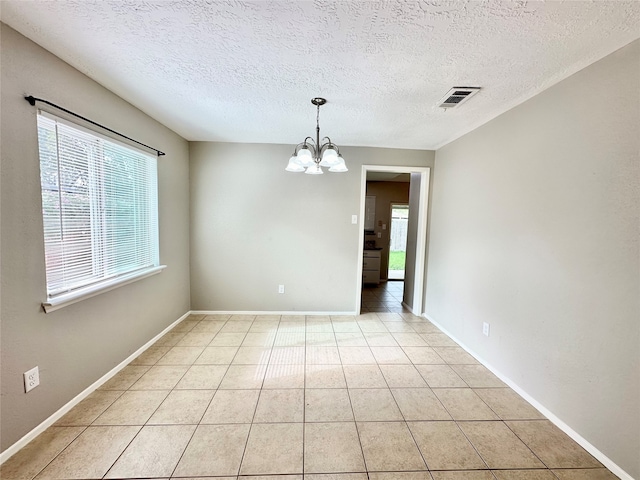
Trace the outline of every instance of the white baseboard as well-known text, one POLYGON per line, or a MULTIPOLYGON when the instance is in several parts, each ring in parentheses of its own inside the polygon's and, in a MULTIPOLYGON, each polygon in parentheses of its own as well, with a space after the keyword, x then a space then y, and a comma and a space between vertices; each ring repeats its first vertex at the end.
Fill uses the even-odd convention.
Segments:
POLYGON ((625 471, 602 452, 574 430, 551 411, 539 402, 514 382, 484 360, 462 342, 449 332, 440 324, 424 312, 423 316, 437 327, 494 374, 517 393, 538 410, 549 420, 604 465, 608 469, 622 480, 634 480, 632 476, 625 471))
POLYGON ((215 311, 209 310, 196 310, 189 312, 192 314, 202 314, 209 315, 220 314, 243 315, 326 315, 332 315, 336 316, 341 315, 357 315, 356 311, 339 312, 341 311, 227 311, 219 310, 215 311))
POLYGON ((133 353, 123 361, 100 378, 59 409, 49 417, 0 454, 0 465, 15 454, 32 440, 51 426, 75 406, 105 383, 162 337, 166 333, 188 316, 192 312, 187 312, 133 353))
POLYGON ((414 309, 409 305, 405 302, 403 301, 401 302, 402 306, 403 306, 408 309, 411 313, 415 315, 420 316, 420 314, 419 313, 415 313, 414 309))

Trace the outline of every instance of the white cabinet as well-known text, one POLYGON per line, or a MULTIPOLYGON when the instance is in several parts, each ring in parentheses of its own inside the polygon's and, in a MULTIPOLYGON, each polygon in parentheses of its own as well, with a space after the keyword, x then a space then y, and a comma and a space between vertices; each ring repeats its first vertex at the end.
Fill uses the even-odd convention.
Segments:
POLYGON ((362 274, 363 278, 363 283, 368 284, 372 283, 379 284, 380 282, 380 270, 381 250, 364 250, 363 255, 363 270, 362 274))
POLYGON ((367 231, 373 231, 375 228, 375 210, 376 196, 365 196, 365 207, 364 230, 367 231))

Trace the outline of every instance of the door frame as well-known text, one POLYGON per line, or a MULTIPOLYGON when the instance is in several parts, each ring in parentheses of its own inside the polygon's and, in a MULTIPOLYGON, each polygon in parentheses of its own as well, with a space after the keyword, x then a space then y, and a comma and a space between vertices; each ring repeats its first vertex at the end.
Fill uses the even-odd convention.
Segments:
MULTIPOLYGON (((416 250, 414 276, 413 305, 407 305, 415 315, 422 315, 426 264, 426 249, 430 171, 430 167, 411 167, 384 165, 362 165, 360 203, 360 219, 364 219, 365 209, 366 181, 368 172, 411 173, 419 173, 421 176, 419 196, 416 250)), ((362 221, 359 231, 357 280, 355 312, 360 314, 362 291, 362 278, 364 243, 364 225, 362 221)))

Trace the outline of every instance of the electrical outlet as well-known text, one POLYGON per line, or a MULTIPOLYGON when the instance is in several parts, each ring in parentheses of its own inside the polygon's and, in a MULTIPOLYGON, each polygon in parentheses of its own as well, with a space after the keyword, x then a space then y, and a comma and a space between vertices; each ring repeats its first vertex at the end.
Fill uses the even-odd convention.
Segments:
POLYGON ((24 375, 24 380, 25 394, 31 390, 39 385, 39 370, 37 366, 22 374, 24 375))
POLYGON ((285 286, 283 285, 279 285, 278 288, 278 293, 280 294, 284 294, 285 292, 285 286))
POLYGON ((353 224, 357 224, 357 215, 352 215, 351 222, 353 224))
POLYGON ((490 334, 490 324, 486 322, 483 322, 483 326, 482 331, 484 335, 488 337, 490 334))
POLYGON ((380 232, 377 233, 377 238, 381 238, 382 237, 382 233, 380 232))

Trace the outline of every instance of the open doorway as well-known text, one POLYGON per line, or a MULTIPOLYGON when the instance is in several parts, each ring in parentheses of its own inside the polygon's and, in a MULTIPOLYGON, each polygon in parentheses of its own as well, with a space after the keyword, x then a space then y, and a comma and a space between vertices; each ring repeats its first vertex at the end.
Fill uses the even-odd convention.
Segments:
POLYGON ((409 204, 391 204, 390 226, 389 254, 387 280, 394 281, 404 280, 405 274, 406 252, 409 215, 409 204))
POLYGON ((428 206, 430 167, 410 167, 371 165, 362 165, 360 215, 363 222, 359 237, 359 253, 355 311, 395 311, 390 309, 391 305, 386 305, 388 300, 397 301, 400 296, 402 301, 394 309, 400 307, 401 312, 410 312, 416 315, 423 315, 424 278, 426 267, 427 218, 428 206), (390 213, 391 204, 404 204, 397 196, 384 206, 387 217, 387 222, 376 217, 372 225, 364 221, 371 219, 372 215, 367 215, 372 194, 368 193, 367 179, 386 175, 396 176, 404 175, 409 177, 409 204, 404 274, 404 281, 388 281, 388 265, 390 240, 389 236, 391 224, 390 213), (377 283, 371 281, 371 272, 379 264, 377 283), (363 305, 368 300, 374 301, 374 296, 379 305, 363 305), (385 250, 385 246, 388 254, 376 254, 375 250, 385 250), (377 310, 377 308, 386 308, 386 310, 377 310), (400 287, 403 292, 397 291, 400 287))

